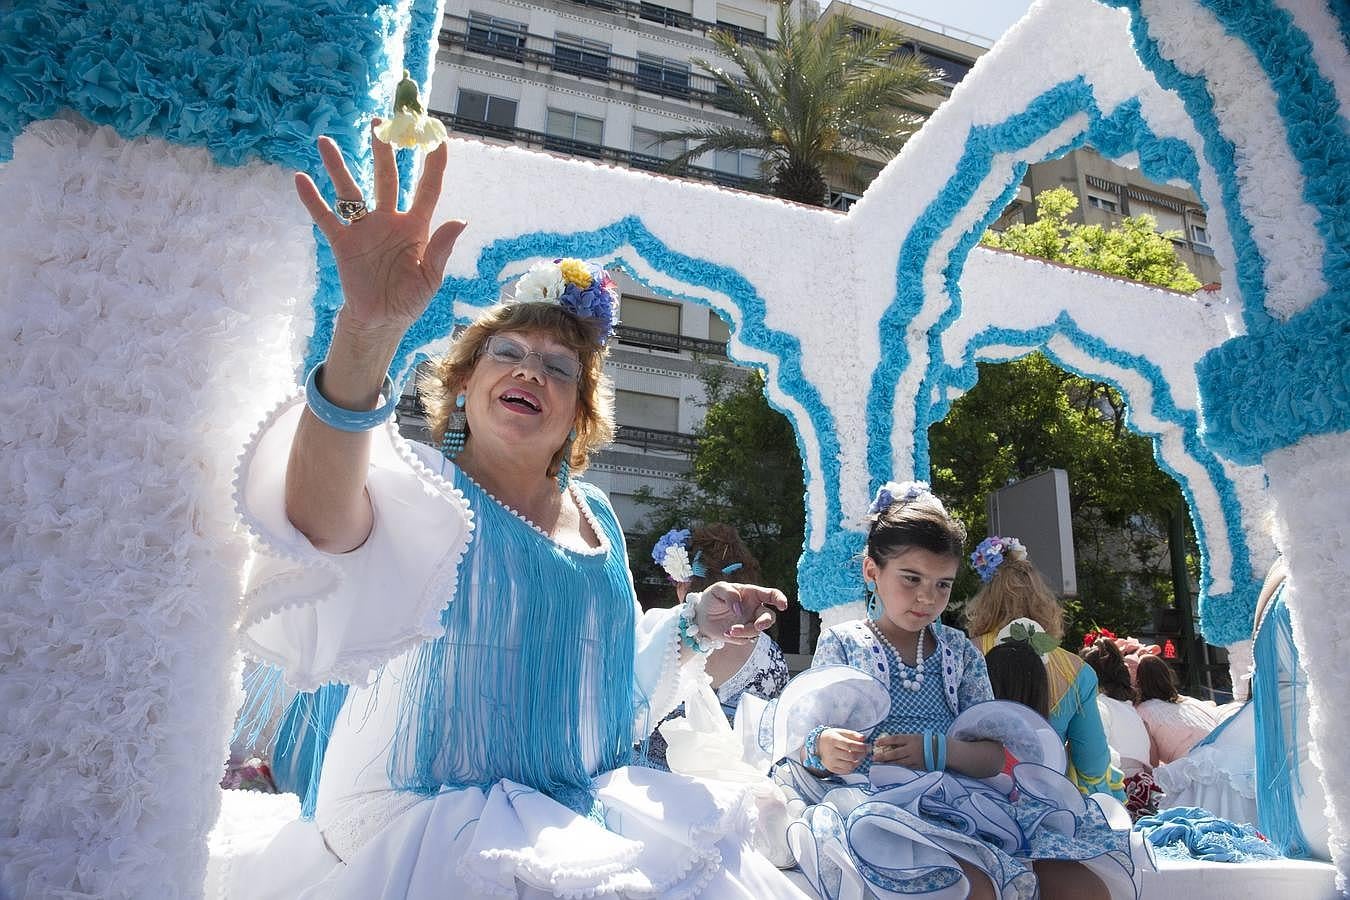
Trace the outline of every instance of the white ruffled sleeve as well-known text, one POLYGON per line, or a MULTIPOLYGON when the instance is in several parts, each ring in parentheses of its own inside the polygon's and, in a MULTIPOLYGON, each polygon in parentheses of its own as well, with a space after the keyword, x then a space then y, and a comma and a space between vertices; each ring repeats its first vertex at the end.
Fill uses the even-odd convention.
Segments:
POLYGON ((244 451, 236 477, 235 496, 238 513, 254 540, 255 552, 247 576, 241 638, 246 653, 284 669, 287 682, 299 690, 311 690, 330 681, 365 684, 377 668, 443 631, 440 615, 455 594, 458 565, 473 535, 473 515, 463 495, 427 465, 439 458, 435 451, 403 440, 392 420, 375 431, 367 486, 374 513, 373 530, 363 546, 340 556, 319 551, 290 523, 284 508, 284 482, 291 444, 305 403, 299 395, 283 403, 269 415, 244 451))
POLYGON ((678 630, 681 605, 670 608, 653 609, 643 613, 639 607, 635 649, 636 655, 634 673, 635 687, 634 734, 644 738, 672 711, 687 699, 696 684, 696 677, 704 672, 708 654, 693 653, 681 664, 678 630))

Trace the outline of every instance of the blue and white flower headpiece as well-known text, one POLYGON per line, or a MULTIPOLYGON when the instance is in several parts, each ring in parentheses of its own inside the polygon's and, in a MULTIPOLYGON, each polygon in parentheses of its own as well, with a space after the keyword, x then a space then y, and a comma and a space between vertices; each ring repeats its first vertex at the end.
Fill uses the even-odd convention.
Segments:
POLYGON ((674 583, 688 583, 695 577, 706 577, 706 569, 701 560, 701 551, 691 561, 688 554, 688 547, 692 532, 688 529, 672 529, 659 539, 652 551, 652 559, 665 570, 674 583))
POLYGON ((534 264, 516 283, 513 296, 517 302, 557 302, 566 310, 581 319, 593 320, 597 327, 598 344, 603 347, 615 333, 620 296, 619 288, 606 270, 600 266, 575 258, 562 258, 534 264))
POLYGON ((971 564, 983 582, 988 583, 994 576, 999 566, 1007 559, 1026 560, 1028 556, 1026 548, 1017 538, 1009 537, 992 536, 982 540, 970 557, 971 564))
POLYGON ((878 489, 868 510, 869 516, 876 516, 898 502, 902 505, 912 503, 921 499, 927 499, 945 512, 945 508, 940 501, 931 491, 929 483, 921 481, 895 482, 891 481, 885 483, 878 489))

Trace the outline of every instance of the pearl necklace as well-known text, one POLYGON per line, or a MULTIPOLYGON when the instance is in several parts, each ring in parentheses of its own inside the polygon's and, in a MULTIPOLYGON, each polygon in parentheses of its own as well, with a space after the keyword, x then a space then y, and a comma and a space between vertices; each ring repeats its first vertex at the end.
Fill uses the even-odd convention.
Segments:
POLYGON ((924 630, 920 631, 916 642, 915 663, 912 668, 905 664, 897 648, 884 633, 879 624, 874 621, 869 623, 877 638, 892 651, 896 663, 899 667, 898 672, 902 688, 917 693, 922 687, 924 676, 922 671, 924 638, 924 630))

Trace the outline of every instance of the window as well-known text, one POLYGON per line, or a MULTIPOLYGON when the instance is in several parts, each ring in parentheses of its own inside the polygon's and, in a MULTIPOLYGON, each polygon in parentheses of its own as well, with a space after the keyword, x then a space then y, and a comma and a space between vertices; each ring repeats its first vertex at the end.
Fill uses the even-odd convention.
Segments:
POLYGON ((550 108, 547 113, 545 147, 550 150, 594 156, 599 156, 603 133, 603 120, 573 112, 550 108))
POLYGON ((709 310, 709 340, 725 343, 729 341, 731 334, 730 327, 716 311, 709 310))
POLYGON ((671 160, 682 154, 687 146, 686 141, 661 141, 659 132, 647 129, 634 127, 633 132, 633 152, 647 160, 635 160, 635 164, 641 166, 643 161, 654 162, 671 160))
POLYGON ((624 426, 644 428, 673 432, 678 430, 679 400, 675 398, 624 390, 615 390, 615 414, 617 423, 624 426))
POLYGON ((860 195, 844 191, 839 191, 831 189, 827 194, 827 207, 846 212, 850 210, 853 205, 861 199, 860 195))
POLYGON ((526 24, 471 11, 469 18, 469 27, 466 44, 469 50, 519 61, 523 60, 527 30, 526 24))
POLYGON ((718 3, 716 9, 716 22, 719 27, 728 31, 741 42, 745 40, 763 42, 767 32, 767 21, 764 15, 746 11, 735 7, 718 3))
POLYGON ((1209 242, 1207 226, 1194 223, 1190 225, 1190 236, 1193 243, 1198 245, 1209 246, 1209 242))
POLYGON ((935 52, 927 48, 914 45, 910 49, 922 64, 936 71, 942 84, 953 86, 961 81, 973 66, 973 62, 935 52))
POLYGON ((688 95, 690 71, 688 64, 673 60, 642 53, 638 53, 636 83, 639 88, 661 94, 683 96, 688 95))
POLYGON ((457 100, 456 115, 461 121, 461 125, 465 121, 480 123, 484 126, 481 130, 485 133, 508 134, 515 124, 517 105, 515 100, 473 91, 460 89, 457 100))
POLYGON ((665 4, 642 1, 639 6, 639 14, 640 18, 673 27, 693 30, 692 0, 670 0, 665 4))
POLYGON ((583 77, 607 80, 609 76, 610 45, 604 43, 558 32, 554 44, 554 69, 583 77))
POLYGON ((762 158, 750 151, 727 151, 719 150, 714 152, 713 168, 718 172, 725 174, 747 179, 759 179, 762 175, 761 169, 762 163, 762 158))
POLYGON ((620 313, 620 322, 627 327, 676 335, 680 334, 681 316, 681 308, 679 304, 668 303, 624 295, 621 300, 620 313))
POLYGON ((1119 203, 1114 199, 1108 198, 1098 195, 1089 193, 1087 196, 1088 205, 1094 208, 1113 213, 1119 213, 1119 203))

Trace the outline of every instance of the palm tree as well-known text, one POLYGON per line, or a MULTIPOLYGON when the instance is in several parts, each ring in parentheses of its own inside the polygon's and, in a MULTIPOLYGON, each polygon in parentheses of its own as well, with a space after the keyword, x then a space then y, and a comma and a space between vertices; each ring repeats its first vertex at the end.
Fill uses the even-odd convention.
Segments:
POLYGON ((747 121, 749 129, 719 126, 663 133, 662 140, 689 140, 693 144, 670 164, 676 170, 706 152, 752 150, 763 155, 776 197, 818 206, 825 205, 827 187, 824 172, 831 167, 847 173, 856 170, 858 153, 871 151, 888 159, 895 155, 923 118, 901 111, 904 99, 929 88, 940 77, 907 52, 903 35, 862 26, 843 16, 816 23, 803 16, 795 21, 786 2, 780 6, 777 43, 773 47, 744 46, 723 30, 711 33, 717 48, 745 74, 741 76, 700 59, 693 62, 716 81, 720 106, 747 121))

